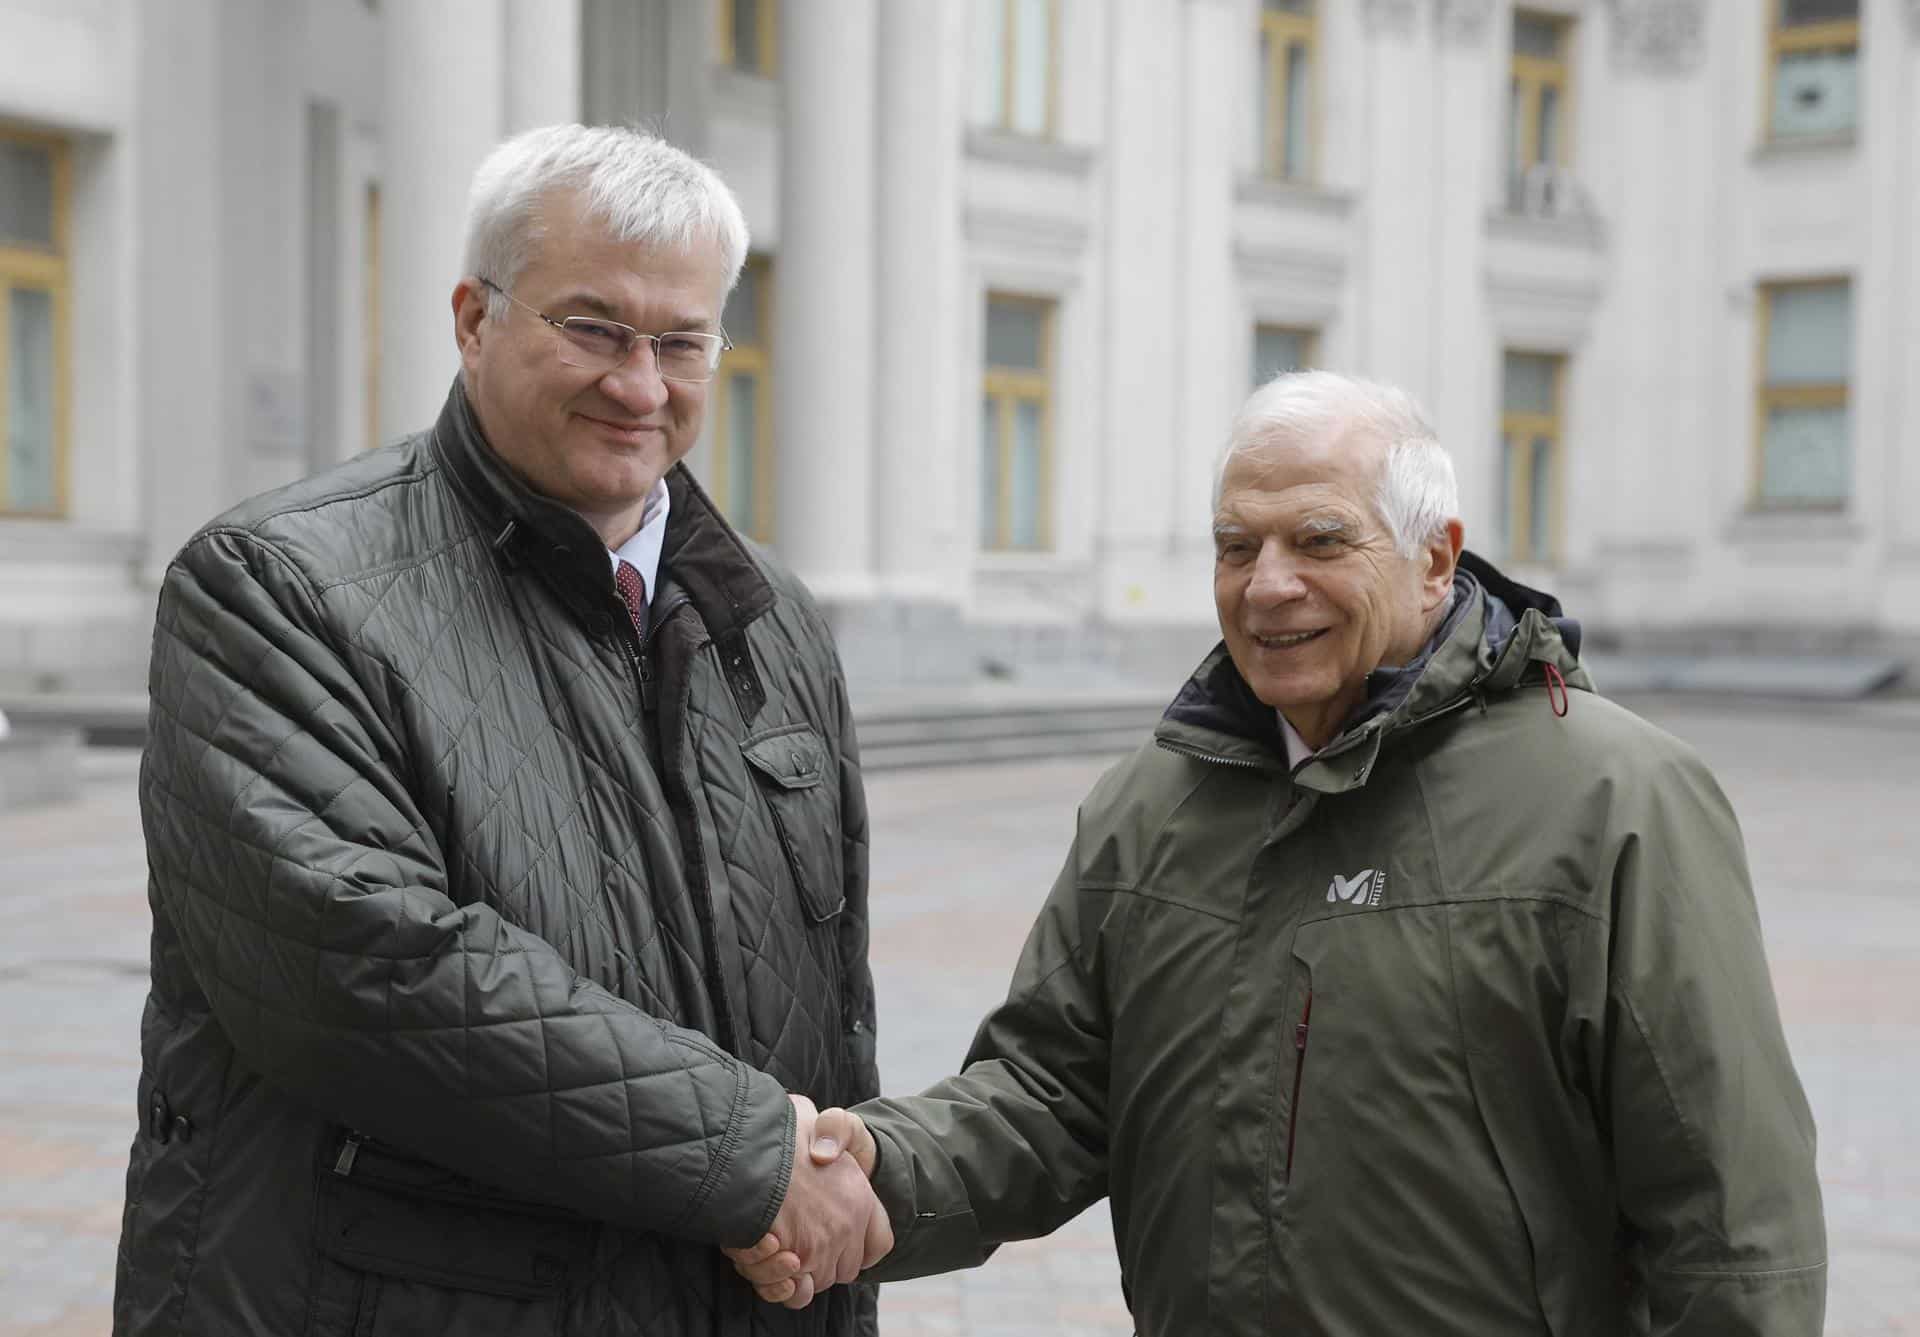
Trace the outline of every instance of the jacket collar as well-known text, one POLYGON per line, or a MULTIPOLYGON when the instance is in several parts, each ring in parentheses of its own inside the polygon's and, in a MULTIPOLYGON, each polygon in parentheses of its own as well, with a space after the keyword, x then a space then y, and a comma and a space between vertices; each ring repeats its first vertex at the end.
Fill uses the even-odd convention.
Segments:
MULTIPOLYGON (((431 447, 495 551, 510 563, 524 562, 549 577, 555 590, 591 629, 609 629, 608 599, 617 600, 605 544, 588 523, 574 511, 530 490, 488 444, 466 395, 463 380, 457 376, 431 433, 431 447)), ((667 475, 670 511, 661 559, 662 582, 682 587, 716 640, 731 636, 773 606, 776 595, 742 538, 730 527, 684 465, 676 464, 667 475)))
MULTIPOLYGON (((1362 786, 1372 771, 1383 741, 1394 732, 1455 708, 1475 696, 1514 690, 1534 663, 1554 664, 1568 686, 1592 691, 1592 682, 1578 658, 1579 624, 1563 616, 1557 599, 1513 582, 1479 556, 1463 552, 1455 584, 1455 604, 1418 657, 1404 668, 1379 670, 1370 676, 1368 696, 1331 743, 1304 763, 1293 778, 1303 786, 1331 794, 1362 786)), ((1221 641, 1205 659, 1169 707, 1155 733, 1156 740, 1178 751, 1203 754, 1218 760, 1287 772, 1286 753, 1275 712, 1253 695, 1221 641)))

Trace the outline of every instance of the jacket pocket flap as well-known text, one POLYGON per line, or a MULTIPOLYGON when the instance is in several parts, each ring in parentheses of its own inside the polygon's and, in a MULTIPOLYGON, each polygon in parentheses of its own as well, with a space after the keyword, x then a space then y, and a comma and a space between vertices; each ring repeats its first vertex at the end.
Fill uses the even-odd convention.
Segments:
POLYGON ((559 1292, 572 1274, 590 1259, 595 1227, 582 1220, 558 1220, 392 1192, 383 1187, 329 1175, 321 1183, 320 1248, 326 1255, 363 1272, 426 1282, 451 1289, 520 1298, 535 1298, 559 1292))
POLYGON ((802 789, 818 785, 824 777, 827 763, 827 749, 819 737, 809 726, 801 725, 783 729, 756 739, 742 746, 746 759, 765 776, 785 789, 802 789))

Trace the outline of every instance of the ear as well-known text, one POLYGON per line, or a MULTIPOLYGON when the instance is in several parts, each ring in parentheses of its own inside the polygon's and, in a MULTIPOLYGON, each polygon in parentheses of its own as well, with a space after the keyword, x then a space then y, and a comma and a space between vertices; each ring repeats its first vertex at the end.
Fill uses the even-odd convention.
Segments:
POLYGON ((1426 566, 1422 579, 1423 607, 1425 611, 1431 611, 1442 603, 1451 589, 1464 539, 1464 529, 1459 519, 1451 519, 1446 522, 1444 533, 1429 544, 1425 552, 1426 566))
POLYGON ((455 335, 463 366, 471 374, 476 368, 486 327, 489 291, 476 279, 470 277, 461 280, 452 292, 451 303, 455 321, 455 335))

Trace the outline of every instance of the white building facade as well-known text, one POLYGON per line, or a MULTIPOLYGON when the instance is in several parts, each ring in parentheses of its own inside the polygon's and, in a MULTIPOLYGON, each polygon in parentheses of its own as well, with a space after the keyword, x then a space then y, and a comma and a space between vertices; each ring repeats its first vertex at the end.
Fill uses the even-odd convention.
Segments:
POLYGON ((1424 401, 1459 465, 1470 543, 1627 644, 1920 649, 1920 0, 781 0, 0 0, 0 691, 79 690, 138 682, 157 581, 181 539, 223 506, 430 422, 457 367, 450 316, 468 174, 502 135, 559 119, 642 120, 720 168, 746 207, 755 253, 726 318, 733 341, 692 466, 743 528, 771 541, 834 609, 855 674, 870 683, 972 675, 983 659, 1172 670, 1209 643, 1211 476, 1232 414, 1257 378, 1289 365, 1323 365, 1399 382, 1424 401))

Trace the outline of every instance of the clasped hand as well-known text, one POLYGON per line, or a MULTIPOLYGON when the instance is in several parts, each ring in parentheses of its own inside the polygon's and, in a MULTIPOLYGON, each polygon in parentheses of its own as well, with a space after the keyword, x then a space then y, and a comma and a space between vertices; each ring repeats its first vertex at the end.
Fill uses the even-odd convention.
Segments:
POLYGON ((877 1151, 872 1137, 859 1117, 841 1108, 820 1113, 806 1096, 789 1095, 795 1107, 795 1150, 790 1188, 768 1234, 751 1248, 723 1250, 763 1300, 795 1309, 803 1308, 828 1287, 853 1281, 862 1269, 874 1265, 892 1249, 894 1241, 888 1215, 869 1185, 877 1151))

